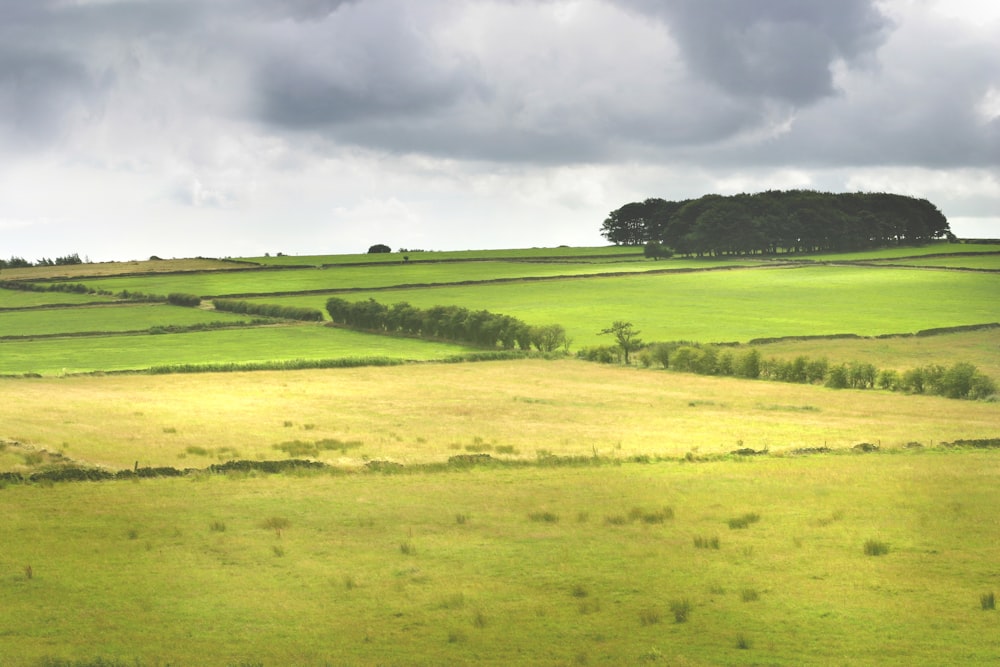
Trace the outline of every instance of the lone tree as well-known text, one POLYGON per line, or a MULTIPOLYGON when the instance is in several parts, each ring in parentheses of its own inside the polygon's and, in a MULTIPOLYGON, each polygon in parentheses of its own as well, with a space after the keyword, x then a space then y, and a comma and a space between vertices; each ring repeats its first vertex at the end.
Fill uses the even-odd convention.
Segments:
POLYGON ((617 344, 623 353, 624 363, 628 365, 631 352, 638 350, 642 347, 642 341, 638 337, 639 332, 634 329, 632 323, 623 321, 615 321, 610 328, 605 329, 600 332, 601 335, 614 335, 617 344))
POLYGON ((376 244, 371 246, 368 250, 368 254, 391 253, 391 248, 384 244, 376 244))

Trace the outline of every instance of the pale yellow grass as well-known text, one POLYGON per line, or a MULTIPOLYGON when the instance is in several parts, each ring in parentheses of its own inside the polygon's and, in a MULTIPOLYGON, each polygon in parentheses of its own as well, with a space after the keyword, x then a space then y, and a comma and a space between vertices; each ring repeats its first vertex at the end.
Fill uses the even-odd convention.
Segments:
POLYGON ((253 268, 252 265, 223 260, 191 258, 193 259, 138 260, 119 262, 105 262, 3 269, 0 273, 0 279, 14 281, 44 279, 66 279, 135 274, 166 273, 184 271, 197 271, 253 268))
POLYGON ((405 463, 443 461, 457 453, 479 452, 533 459, 540 453, 618 457, 720 453, 743 447, 779 452, 801 447, 849 447, 862 441, 898 448, 914 440, 926 445, 963 438, 997 437, 1000 424, 1000 404, 711 377, 608 366, 567 360, 502 362, 285 372, 27 379, 0 379, 0 438, 61 452, 78 462, 121 468, 139 465, 201 467, 222 458, 273 459, 285 456, 272 445, 296 439, 309 442, 329 438, 362 443, 359 447, 321 453, 319 458, 340 465, 361 465, 365 460, 386 459, 405 463))

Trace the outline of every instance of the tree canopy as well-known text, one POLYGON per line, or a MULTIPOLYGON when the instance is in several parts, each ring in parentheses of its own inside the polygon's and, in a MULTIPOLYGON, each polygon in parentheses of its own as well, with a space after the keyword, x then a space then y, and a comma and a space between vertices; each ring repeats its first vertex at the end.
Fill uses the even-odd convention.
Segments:
POLYGON ((601 235, 614 245, 643 245, 654 241, 685 255, 740 255, 863 249, 891 245, 920 245, 936 239, 952 236, 946 217, 929 201, 901 195, 884 193, 826 193, 809 190, 790 190, 728 196, 709 194, 697 199, 674 201, 652 198, 626 204, 609 214, 601 228, 601 235))

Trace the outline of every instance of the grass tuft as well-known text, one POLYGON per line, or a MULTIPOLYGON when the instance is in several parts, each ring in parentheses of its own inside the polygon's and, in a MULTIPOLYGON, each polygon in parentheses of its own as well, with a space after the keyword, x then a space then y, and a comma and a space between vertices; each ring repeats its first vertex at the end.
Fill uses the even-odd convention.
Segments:
POLYGON ((534 522, 557 523, 559 522, 559 516, 556 514, 549 511, 542 512, 536 512, 529 514, 529 519, 534 522))
POLYGON ((993 591, 983 594, 980 597, 981 607, 983 611, 990 610, 995 610, 995 596, 993 591))
POLYGON ((652 607, 641 609, 639 616, 640 616, 640 622, 642 626, 648 626, 658 624, 661 622, 661 616, 660 611, 652 607))
POLYGON ((757 601, 759 598, 759 593, 754 589, 749 588, 745 588, 741 590, 741 598, 743 602, 748 602, 757 601))
POLYGON ((689 600, 685 598, 681 599, 675 600, 670 603, 670 610, 674 617, 676 623, 683 623, 687 621, 692 606, 689 600))
POLYGON ((752 646, 752 642, 749 637, 740 632, 736 637, 736 648, 743 650, 749 650, 752 646))
POLYGON ((881 556, 889 553, 889 546, 887 543, 873 539, 868 539, 864 545, 864 551, 865 555, 874 556, 881 556))
POLYGON ((701 549, 720 549, 720 541, 718 537, 714 536, 710 538, 699 536, 694 536, 694 547, 701 549))
POLYGON ((739 517, 729 519, 727 522, 730 529, 743 529, 747 528, 752 524, 758 522, 760 519, 760 515, 756 513, 746 513, 739 517))

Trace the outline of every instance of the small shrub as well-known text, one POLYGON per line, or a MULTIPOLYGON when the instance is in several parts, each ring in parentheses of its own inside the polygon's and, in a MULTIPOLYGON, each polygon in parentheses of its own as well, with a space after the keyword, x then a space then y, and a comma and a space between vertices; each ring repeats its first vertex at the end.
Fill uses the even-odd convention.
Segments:
POLYGON ((995 610, 995 596, 992 591, 981 595, 980 599, 981 605, 982 610, 995 610))
POLYGON ((736 637, 736 648, 743 650, 749 650, 752 646, 752 642, 745 634, 739 633, 736 637))
POLYGON ((760 518, 759 514, 755 513, 747 513, 739 517, 729 519, 727 523, 730 529, 743 529, 747 528, 752 524, 758 522, 760 518))
POLYGON ((692 608, 690 601, 686 599, 673 600, 670 604, 670 608, 671 612, 674 616, 676 623, 685 623, 692 608))
POLYGON ((864 545, 864 554, 871 556, 879 556, 888 554, 889 550, 889 546, 887 543, 873 539, 868 539, 864 545))
POLYGON ((651 607, 640 610, 640 622, 642 626, 646 626, 658 624, 661 622, 661 614, 657 609, 651 607))
POLYGON ((290 526, 290 522, 287 518, 281 517, 271 517, 262 522, 262 527, 266 529, 271 529, 275 531, 278 537, 280 537, 283 530, 290 526))
POLYGON ((709 538, 697 536, 694 539, 694 547, 701 549, 720 549, 720 539, 716 536, 709 538))

